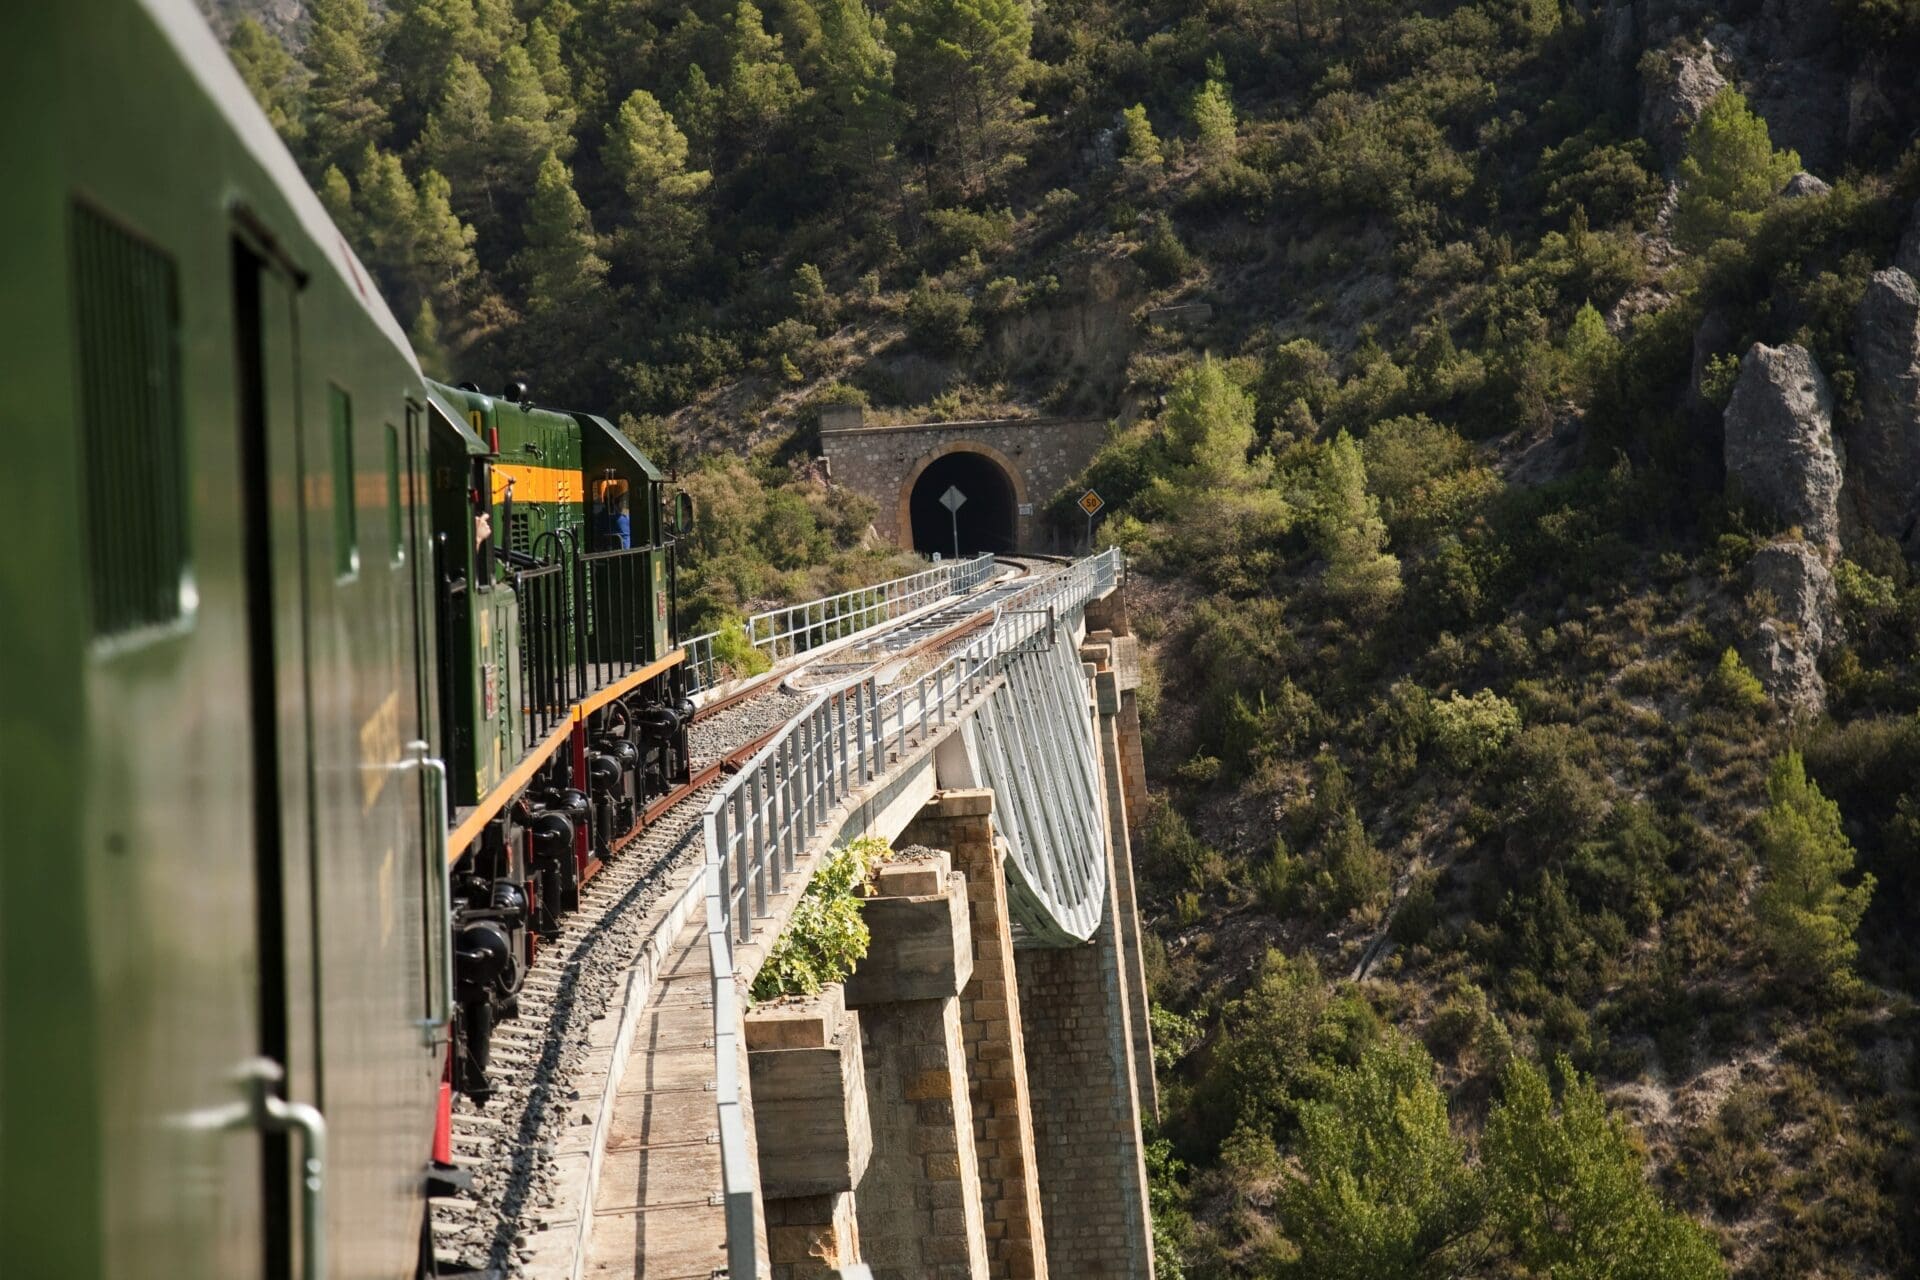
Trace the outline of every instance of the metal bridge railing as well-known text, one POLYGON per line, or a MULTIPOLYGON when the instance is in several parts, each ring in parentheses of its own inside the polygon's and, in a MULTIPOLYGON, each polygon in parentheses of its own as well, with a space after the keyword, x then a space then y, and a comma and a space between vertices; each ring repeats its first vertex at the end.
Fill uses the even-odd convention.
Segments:
POLYGON ((717 1073, 730 1277, 755 1275, 752 1199, 754 1173, 745 1160, 744 1122, 738 1105, 737 1050, 732 1023, 734 1000, 730 942, 751 940, 753 925, 796 872, 799 857, 844 801, 883 775, 890 765, 943 730, 1011 664, 1036 647, 1031 642, 1053 630, 1061 615, 1116 586, 1122 563, 1118 549, 1109 549, 1034 584, 996 609, 993 623, 972 642, 908 683, 883 690, 873 674, 852 679, 820 693, 726 783, 705 809, 707 929, 714 962, 717 1073), (721 1001, 722 971, 729 994, 721 1001))
MULTIPOLYGON (((980 585, 993 575, 994 557, 982 555, 969 560, 944 563, 912 575, 799 604, 751 615, 744 624, 749 643, 776 662, 852 635, 980 585)), ((718 632, 710 632, 683 641, 695 691, 712 687, 720 679, 712 646, 718 632)))

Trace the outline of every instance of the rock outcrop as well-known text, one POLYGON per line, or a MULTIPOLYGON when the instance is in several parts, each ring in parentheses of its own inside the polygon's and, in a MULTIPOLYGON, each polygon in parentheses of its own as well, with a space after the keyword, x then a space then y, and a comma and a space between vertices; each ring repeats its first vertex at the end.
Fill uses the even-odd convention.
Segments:
POLYGON ((1771 599, 1770 616, 1760 623, 1744 647, 1744 657, 1775 701, 1793 714, 1817 714, 1825 709, 1825 687, 1817 665, 1819 655, 1833 639, 1835 590, 1833 577, 1821 553, 1802 539, 1788 539, 1765 546, 1754 556, 1749 572, 1752 592, 1771 599))
POLYGON ((1797 200, 1830 193, 1832 189, 1830 185, 1811 173, 1801 171, 1788 180, 1781 191, 1782 197, 1789 200, 1797 200))
POLYGON ((1909 545, 1914 541, 1916 515, 1920 515, 1920 287, 1907 272, 1895 266, 1876 273, 1856 309, 1854 346, 1859 365, 1860 419, 1850 427, 1846 441, 1852 496, 1863 524, 1909 545))
POLYGON ((1683 154, 1688 133, 1718 93, 1729 84, 1715 64, 1713 46, 1676 42, 1651 62, 1658 64, 1644 72, 1639 131, 1655 146, 1670 171, 1683 154))
POLYGON ((1830 559, 1839 550, 1839 499, 1843 473, 1832 430, 1833 398, 1827 381, 1805 348, 1793 345, 1775 348, 1756 343, 1744 357, 1724 419, 1724 457, 1730 490, 1770 512, 1785 525, 1796 526, 1822 555, 1830 559))

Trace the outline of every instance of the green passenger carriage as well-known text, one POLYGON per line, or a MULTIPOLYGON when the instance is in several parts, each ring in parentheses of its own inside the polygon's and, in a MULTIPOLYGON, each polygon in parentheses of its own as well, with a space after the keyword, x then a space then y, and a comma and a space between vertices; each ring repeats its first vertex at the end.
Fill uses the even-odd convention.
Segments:
POLYGON ((0 336, 9 355, 13 554, 0 559, 0 778, 8 824, 0 867, 0 1269, 27 1278, 415 1275, 451 1088, 484 1098, 490 1027, 511 1014, 525 964, 591 872, 686 771, 684 666, 673 644, 672 542, 689 515, 666 479, 603 419, 426 381, 393 318, 188 0, 65 0, 6 7, 0 42, 17 53, 5 82, 7 193, 0 201, 0 336))

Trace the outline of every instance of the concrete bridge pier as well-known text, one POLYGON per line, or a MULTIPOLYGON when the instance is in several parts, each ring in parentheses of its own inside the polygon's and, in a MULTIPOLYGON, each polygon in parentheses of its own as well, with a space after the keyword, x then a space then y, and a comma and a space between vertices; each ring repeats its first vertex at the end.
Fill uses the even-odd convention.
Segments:
POLYGON ((1048 1275, 1025 1048, 1003 862, 1005 846, 994 834, 992 792, 985 789, 956 789, 938 793, 902 833, 900 844, 918 844, 950 851, 955 866, 966 878, 974 967, 960 1001, 990 1280, 1044 1280, 1048 1275))
POLYGON ((855 1193, 862 1255, 876 1280, 987 1280, 987 1255, 960 1000, 974 967, 964 876, 952 871, 950 854, 942 852, 928 860, 890 864, 876 876, 876 892, 863 909, 871 935, 868 954, 846 984, 848 1005, 860 1011, 875 1153, 855 1193))
POLYGON ((842 987, 834 984, 810 1000, 780 1002, 753 1009, 744 1020, 758 1144, 757 1162, 764 1201, 771 1280, 823 1280, 861 1257, 853 1192, 868 1169, 872 1153, 860 1019, 846 1008, 842 987))

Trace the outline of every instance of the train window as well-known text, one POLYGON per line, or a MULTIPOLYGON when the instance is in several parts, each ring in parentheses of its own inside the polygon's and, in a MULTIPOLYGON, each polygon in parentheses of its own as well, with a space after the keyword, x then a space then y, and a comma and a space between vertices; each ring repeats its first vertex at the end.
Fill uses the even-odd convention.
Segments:
POLYGON ((404 564, 405 554, 401 478, 401 452, 399 431, 391 422, 386 427, 386 454, 390 564, 396 568, 404 564))
POLYGON ((359 568, 355 482, 356 476, 353 454, 351 399, 345 391, 333 385, 330 391, 329 415, 330 423, 335 562, 336 575, 343 579, 354 577, 359 568))
POLYGON ((76 302, 80 408, 92 636, 100 640, 178 620, 191 610, 178 309, 177 269, 171 257, 78 203, 73 208, 72 267, 76 302))

